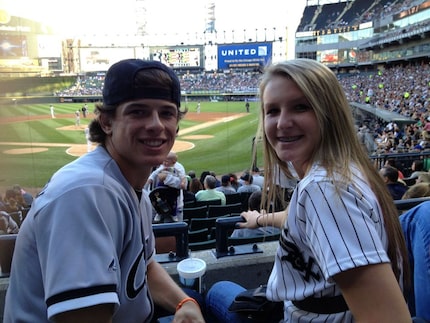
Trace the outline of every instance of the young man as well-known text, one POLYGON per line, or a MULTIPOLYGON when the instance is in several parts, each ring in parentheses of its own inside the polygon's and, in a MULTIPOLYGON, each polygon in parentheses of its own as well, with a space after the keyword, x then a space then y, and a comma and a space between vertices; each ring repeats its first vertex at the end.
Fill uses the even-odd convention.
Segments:
POLYGON ((142 189, 154 165, 161 164, 173 146, 179 121, 185 112, 180 110, 180 87, 178 79, 171 69, 158 62, 130 59, 121 61, 111 66, 106 75, 103 93, 103 102, 96 105, 95 119, 90 124, 91 140, 100 144, 96 149, 62 168, 56 173, 35 200, 17 239, 5 308, 4 322, 122 322, 149 322, 153 314, 155 303, 172 312, 176 309, 175 318, 177 322, 204 322, 200 309, 195 300, 188 297, 154 258, 154 238, 151 221, 152 209, 148 196, 142 189))

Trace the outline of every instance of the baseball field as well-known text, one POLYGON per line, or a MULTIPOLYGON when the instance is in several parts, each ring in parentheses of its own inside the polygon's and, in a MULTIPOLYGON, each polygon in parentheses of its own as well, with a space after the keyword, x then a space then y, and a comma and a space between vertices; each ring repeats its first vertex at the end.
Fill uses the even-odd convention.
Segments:
MULTIPOLYGON (((9 105, 0 105, 0 188, 2 192, 13 184, 17 184, 36 193, 49 179, 54 172, 64 165, 95 148, 94 144, 88 148, 85 137, 84 130, 92 118, 93 103, 89 103, 88 107, 90 112, 85 119, 80 111, 80 123, 76 124, 75 112, 81 110, 83 103, 54 103, 54 110, 55 118, 51 117, 49 104, 34 104, 28 105, 14 102, 9 105)), ((196 110, 197 102, 187 102, 188 113, 180 123, 180 130, 173 150, 177 152, 180 162, 185 166, 186 171, 194 170, 198 176, 204 171, 213 171, 218 175, 232 172, 239 173, 245 169, 249 169, 252 163, 252 145, 258 123, 258 102, 251 102, 250 112, 246 114, 244 102, 201 102, 200 114, 196 110)), ((256 162, 262 162, 261 151, 256 162)))

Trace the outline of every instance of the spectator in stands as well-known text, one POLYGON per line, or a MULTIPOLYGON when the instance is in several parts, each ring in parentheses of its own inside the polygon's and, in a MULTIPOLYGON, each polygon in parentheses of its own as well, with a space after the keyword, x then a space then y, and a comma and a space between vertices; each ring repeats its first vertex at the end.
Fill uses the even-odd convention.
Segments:
POLYGON ((106 73, 102 101, 96 104, 95 118, 90 123, 91 140, 99 144, 97 148, 57 171, 34 202, 20 230, 15 248, 9 284, 7 291, 4 318, 4 322, 149 322, 152 318, 155 303, 175 314, 175 322, 204 322, 198 303, 186 294, 155 259, 155 240, 152 228, 152 207, 147 192, 142 191, 153 166, 161 164, 173 146, 179 122, 185 113, 180 107, 181 92, 178 78, 170 68, 158 62, 135 59, 126 59, 113 64, 106 73))
POLYGON ((422 182, 423 183, 418 183, 413 185, 409 187, 402 197, 402 199, 408 199, 415 198, 426 197, 430 196, 430 183, 426 183, 422 182))
POLYGON ((2 234, 17 234, 19 231, 19 227, 18 225, 7 212, 3 211, 0 211, 0 232, 2 232, 2 234))
POLYGON ((238 179, 236 174, 232 173, 228 174, 230 175, 230 182, 232 187, 237 191, 241 185, 238 179))
POLYGON ((402 179, 404 178, 404 174, 403 173, 397 166, 395 158, 388 158, 385 163, 385 166, 390 166, 396 169, 397 169, 398 173, 398 179, 402 179))
POLYGON ((420 174, 426 174, 428 173, 423 170, 424 164, 424 163, 422 159, 416 159, 418 160, 414 160, 411 165, 411 170, 412 172, 410 176, 406 178, 403 179, 403 182, 405 182, 405 184, 409 186, 415 184, 417 179, 418 178, 420 174))
POLYGON ((404 195, 408 188, 405 184, 399 181, 398 170, 395 168, 391 166, 385 166, 380 169, 380 174, 386 184, 387 187, 391 195, 394 200, 398 200, 401 199, 403 195, 404 195))
MULTIPOLYGON (((183 191, 187 186, 187 181, 184 167, 177 160, 177 154, 171 150, 161 165, 155 170, 150 175, 146 184, 146 187, 154 189, 154 188, 162 186, 175 188, 178 190, 178 194, 176 203, 172 203, 176 206, 173 212, 172 218, 174 222, 182 221, 183 217, 183 208, 184 202, 183 191)), ((154 218, 154 222, 160 222, 162 218, 160 214, 156 214, 154 218)))
POLYGON ((204 190, 202 190, 198 191, 195 195, 196 199, 196 201, 206 201, 217 200, 221 200, 221 205, 225 205, 226 203, 226 199, 224 193, 221 192, 216 190, 216 181, 215 177, 211 175, 207 175, 204 180, 204 190))
POLYGON ((198 178, 194 178, 191 180, 190 187, 189 191, 195 194, 200 191, 204 189, 203 185, 202 184, 198 178))
POLYGON ((200 181, 203 186, 204 186, 204 181, 207 175, 210 175, 210 171, 202 171, 201 175, 200 176, 200 181))
POLYGON ((430 173, 426 172, 427 173, 423 173, 419 175, 416 181, 416 183, 430 183, 430 173))
POLYGON ((4 207, 5 211, 9 213, 22 211, 24 207, 24 202, 23 198, 21 194, 17 194, 15 190, 11 189, 7 189, 5 194, 4 201, 4 207))
POLYGON ((208 173, 216 179, 216 187, 217 187, 221 186, 221 182, 217 177, 215 172, 213 171, 211 171, 208 173))
POLYGON ((17 184, 16 183, 13 187, 13 189, 15 192, 17 196, 22 196, 23 201, 24 203, 23 207, 30 207, 33 201, 33 197, 30 193, 26 191, 17 184))
POLYGON ((261 187, 257 185, 253 184, 253 176, 248 172, 244 172, 240 178, 242 181, 242 185, 238 188, 237 192, 240 193, 244 192, 243 193, 247 192, 251 193, 257 191, 261 191, 261 187))
POLYGON ((264 183, 264 178, 261 173, 259 168, 257 166, 253 166, 252 171, 252 182, 253 184, 258 186, 262 189, 263 189, 264 183))
MULTIPOLYGON (((231 235, 231 237, 238 238, 250 237, 270 235, 276 234, 280 233, 280 229, 272 226, 264 226, 252 229, 246 228, 239 229, 235 229, 231 235)), ((261 200, 262 195, 262 191, 254 191, 250 196, 248 200, 248 211, 258 211, 258 212, 262 209, 261 200)))
POLYGON ((230 176, 228 175, 223 175, 221 179, 221 186, 217 187, 216 186, 216 190, 221 192, 225 194, 223 195, 233 194, 237 193, 235 189, 231 186, 230 180, 230 176))
MULTIPOLYGON (((309 59, 297 59, 270 65, 266 69, 260 83, 260 127, 262 133, 265 176, 269 185, 267 191, 263 189, 262 204, 266 210, 275 197, 274 187, 277 167, 289 178, 294 177, 289 168, 293 167, 300 179, 293 193, 288 209, 284 212, 277 213, 250 211, 241 214, 247 221, 238 225, 243 228, 255 228, 259 226, 270 225, 282 228, 280 240, 273 269, 268 282, 266 295, 269 300, 284 302, 284 322, 350 322, 354 321, 395 322, 410 322, 411 318, 400 286, 407 286, 408 279, 407 251, 398 219, 396 206, 376 168, 371 164, 356 135, 351 110, 343 90, 332 71, 324 65, 309 59)), ((245 322, 249 318, 227 311, 236 294, 244 289, 231 282, 216 282, 207 293, 206 302, 209 313, 217 318, 219 322, 245 322)))

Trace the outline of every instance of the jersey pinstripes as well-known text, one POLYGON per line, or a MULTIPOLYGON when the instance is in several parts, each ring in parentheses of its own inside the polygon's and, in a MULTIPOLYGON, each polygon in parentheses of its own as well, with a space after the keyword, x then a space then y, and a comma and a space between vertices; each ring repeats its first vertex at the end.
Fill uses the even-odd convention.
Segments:
MULTIPOLYGON (((389 261, 386 251, 388 244, 382 216, 376 197, 357 168, 352 168, 353 176, 352 185, 340 184, 327 177, 324 169, 314 166, 306 177, 299 182, 294 192, 289 206, 288 217, 282 232, 273 270, 269 279, 268 297, 277 300, 301 300, 309 296, 318 297, 329 297, 341 294, 340 290, 334 283, 332 277, 338 273, 360 266, 385 262, 389 261)), ((290 301, 285 301, 285 322, 296 322, 300 317, 300 322, 347 322, 352 320, 349 312, 335 314, 323 315, 301 311, 294 307, 290 301)))

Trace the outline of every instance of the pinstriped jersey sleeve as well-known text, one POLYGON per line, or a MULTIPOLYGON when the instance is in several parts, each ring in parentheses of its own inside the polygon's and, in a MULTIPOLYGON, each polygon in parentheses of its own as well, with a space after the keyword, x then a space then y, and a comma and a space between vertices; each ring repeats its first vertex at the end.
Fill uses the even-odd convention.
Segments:
POLYGON ((354 190, 350 187, 342 188, 337 192, 334 183, 327 181, 311 183, 303 190, 296 206, 301 217, 296 218, 296 224, 300 230, 324 276, 328 280, 334 275, 346 270, 370 264, 388 262, 384 244, 380 237, 385 233, 383 226, 383 220, 376 205, 372 205, 361 193, 354 190))

